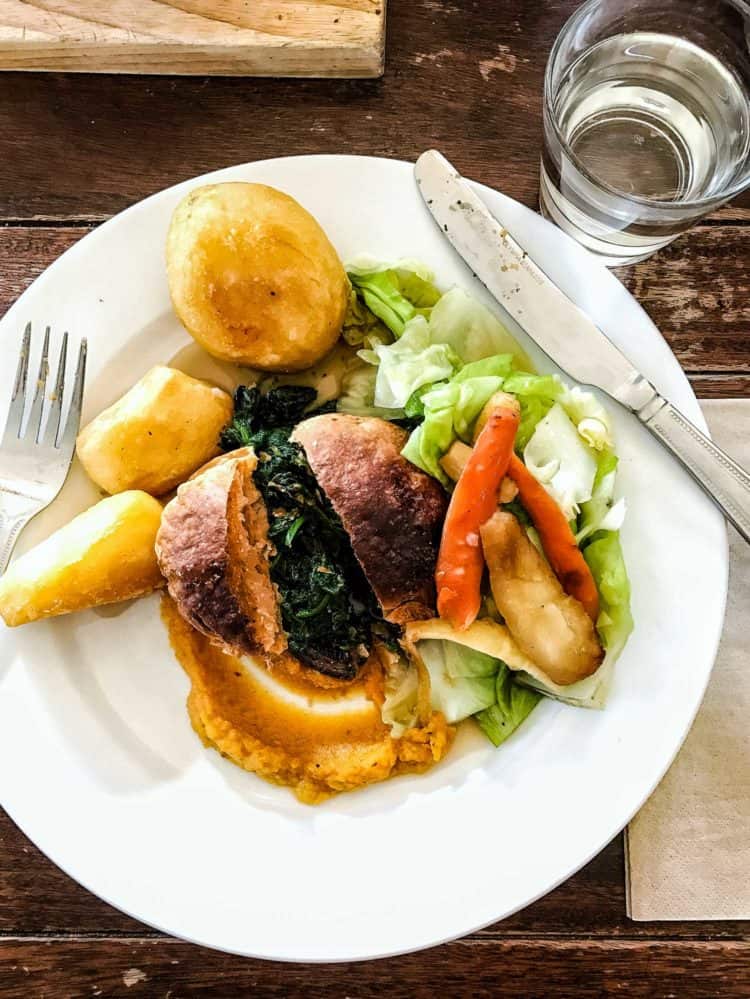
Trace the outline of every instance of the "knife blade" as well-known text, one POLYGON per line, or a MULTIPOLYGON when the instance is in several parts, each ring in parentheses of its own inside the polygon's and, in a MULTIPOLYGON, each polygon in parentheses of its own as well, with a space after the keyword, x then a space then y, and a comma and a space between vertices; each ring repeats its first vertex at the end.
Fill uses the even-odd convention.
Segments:
POLYGON ((656 397, 656 391, 584 312, 569 299, 532 260, 503 225, 494 217, 474 190, 439 152, 431 150, 422 154, 416 163, 415 176, 420 193, 440 229, 474 273, 501 305, 556 364, 580 383, 598 387, 631 409, 640 409, 656 397))
POLYGON ((422 198, 441 231, 476 276, 514 320, 560 368, 582 384, 596 387, 636 414, 661 444, 679 461, 746 540, 750 543, 750 475, 720 449, 652 386, 596 324, 553 283, 442 154, 432 149, 418 157, 414 174, 422 198))

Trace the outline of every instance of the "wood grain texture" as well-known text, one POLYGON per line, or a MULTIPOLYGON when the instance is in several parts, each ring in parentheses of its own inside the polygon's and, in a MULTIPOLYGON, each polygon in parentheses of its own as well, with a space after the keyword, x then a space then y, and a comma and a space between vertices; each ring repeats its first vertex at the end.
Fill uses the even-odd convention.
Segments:
MULTIPOLYGON (((702 394, 726 394, 730 383, 725 379, 750 375, 750 228, 734 224, 719 226, 701 225, 649 260, 618 272, 619 276, 661 329, 688 374, 699 379, 696 383, 702 394)), ((0 228, 0 314, 7 310, 32 279, 93 226, 38 226, 8 225, 0 228)))
MULTIPOLYGON (((156 190, 209 170, 254 159, 312 153, 358 153, 414 160, 427 146, 438 146, 467 176, 483 181, 532 207, 537 203, 542 79, 548 51, 563 22, 578 5, 578 0, 404 0, 388 8, 387 72, 380 80, 319 80, 146 77, 0 73, 0 133, 3 137, 3 155, 0 159, 0 219, 103 219, 156 190)), ((750 212, 737 202, 723 211, 728 219, 748 221, 750 212)))
MULTIPOLYGON (((404 0, 389 5, 387 75, 377 80, 300 80, 0 73, 0 313, 8 307, 37 274, 98 222, 159 188, 208 170, 247 160, 304 153, 346 152, 414 159, 426 146, 437 145, 465 172, 534 207, 537 199, 541 82, 549 46, 579 0, 404 0)), ((0 993, 4 999, 75 999, 93 996, 174 999, 294 996, 377 997, 477 996, 571 999, 668 999, 730 999, 750 995, 750 922, 632 924, 625 916, 622 843, 620 836, 569 881, 527 909, 458 943, 394 960, 342 966, 284 966, 223 956, 150 931, 92 896, 57 869, 0 812, 0 993)), ((700 397, 750 396, 750 196, 744 195, 652 259, 618 274, 666 335, 700 397)), ((0 0, 0 25, 17 2, 0 0)), ((65 0, 43 3, 62 18, 65 0)), ((346 5, 360 11, 381 5, 361 0, 346 5)), ((260 17, 263 0, 249 0, 247 10, 260 17)), ((98 11, 122 6, 89 2, 98 11)))
POLYGON ((750 374, 750 227, 726 224, 720 226, 700 225, 643 263, 618 271, 618 276, 655 321, 688 373, 750 374))
POLYGON ((699 373, 690 376, 691 385, 698 398, 711 399, 750 398, 750 375, 744 374, 719 374, 721 375, 699 373))
POLYGON ((428 146, 437 145, 469 176, 476 177, 531 205, 537 201, 541 87, 547 52, 566 16, 577 6, 577 0, 410 0, 391 4, 388 11, 387 72, 380 80, 300 80, 174 77, 103 77, 56 74, 0 74, 0 132, 3 136, 3 155, 0 159, 0 219, 103 219, 150 193, 191 176, 234 163, 275 156, 314 153, 358 153, 413 159, 428 146))
MULTIPOLYGON (((542 79, 548 51, 559 29, 579 0, 410 0, 391 4, 388 13, 387 73, 381 80, 302 80, 115 76, 0 73, 0 133, 3 137, 3 155, 0 159, 0 219, 103 219, 156 190, 209 170, 254 159, 312 153, 360 153, 414 160, 427 146, 438 146, 467 176, 484 181, 532 207, 537 203, 542 79)), ((750 219, 750 195, 746 194, 716 216, 744 223, 750 219)))
POLYGON ((80 999, 102 996, 112 999, 228 999, 252 995, 256 999, 355 997, 361 999, 434 999, 435 995, 471 996, 475 999, 596 999, 699 999, 746 999, 750 986, 750 942, 591 942, 572 936, 569 940, 551 941, 466 939, 421 953, 373 962, 333 965, 287 965, 234 957, 168 940, 9 940, 0 942, 0 972, 3 984, 3 999, 29 999, 33 997, 80 999))
POLYGON ((0 69, 130 73, 248 76, 376 77, 383 72, 386 0, 227 0, 109 0, 104 4, 93 0, 2 0, 0 7, 0 69))
MULTIPOLYGON (((622 837, 617 837, 587 866, 554 891, 516 915, 471 935, 478 939, 532 938, 553 940, 572 935, 594 939, 679 939, 750 940, 750 926, 740 921, 709 923, 694 922, 653 924, 630 922, 625 913, 622 837)), ((146 937, 161 936, 98 899, 73 882, 38 851, 0 810, 0 938, 77 936, 146 937)))

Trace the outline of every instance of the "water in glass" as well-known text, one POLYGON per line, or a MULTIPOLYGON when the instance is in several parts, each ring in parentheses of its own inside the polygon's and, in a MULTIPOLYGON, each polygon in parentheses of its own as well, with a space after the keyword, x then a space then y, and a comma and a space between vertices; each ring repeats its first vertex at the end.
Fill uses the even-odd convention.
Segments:
POLYGON ((580 53, 558 74, 545 111, 545 141, 542 158, 541 203, 542 211, 611 264, 640 260, 668 242, 718 203, 747 176, 750 153, 750 100, 745 82, 730 66, 688 38, 654 31, 631 31, 603 37, 580 53))

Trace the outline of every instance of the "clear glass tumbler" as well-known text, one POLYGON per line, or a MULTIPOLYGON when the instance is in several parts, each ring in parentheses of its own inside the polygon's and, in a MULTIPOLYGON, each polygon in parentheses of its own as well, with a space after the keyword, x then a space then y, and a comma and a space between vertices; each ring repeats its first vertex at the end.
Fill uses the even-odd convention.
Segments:
POLYGON ((540 204, 543 214, 612 266, 643 260, 750 184, 750 4, 737 0, 588 0, 567 21, 553 46, 546 70, 544 90, 544 145, 542 154, 540 204))

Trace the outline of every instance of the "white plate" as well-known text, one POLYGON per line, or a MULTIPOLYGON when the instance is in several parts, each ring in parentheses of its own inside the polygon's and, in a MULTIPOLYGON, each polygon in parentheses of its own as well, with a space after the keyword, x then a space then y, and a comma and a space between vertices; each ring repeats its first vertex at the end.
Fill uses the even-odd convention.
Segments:
MULTIPOLYGON (((11 816, 40 849, 73 878, 105 900, 150 925, 202 944, 238 953, 282 960, 349 961, 428 947, 498 920, 544 894, 591 858, 623 827, 656 785, 685 737, 707 683, 722 624, 728 558, 723 521, 696 487, 630 416, 616 412, 622 490, 630 503, 623 541, 633 587, 634 633, 618 665, 610 703, 601 714, 545 702, 505 746, 496 750, 466 725, 447 761, 426 775, 399 778, 312 808, 203 749, 190 727, 184 705, 189 683, 173 658, 152 597, 107 614, 87 612, 0 634, 0 799, 11 816)), ((376 159, 322 156, 281 159, 230 168, 161 192, 118 216, 76 244, 34 283, 0 323, 0 413, 10 394, 11 364, 26 320, 90 337, 90 362, 85 419, 110 402, 156 361, 167 361, 189 340, 170 310, 163 260, 164 239, 171 212, 184 192, 205 181, 250 180, 274 184, 296 197, 320 220, 344 258, 365 251, 380 258, 413 257, 430 264, 442 285, 461 284, 487 296, 440 236, 416 193, 410 164, 376 159)), ((680 368, 650 320, 615 278, 568 238, 537 215, 499 194, 482 188, 487 201, 552 277, 591 315, 660 389, 702 426, 700 411, 680 368)), ((26 543, 47 533, 94 498, 80 470, 75 470, 61 499, 35 523, 26 543)))

